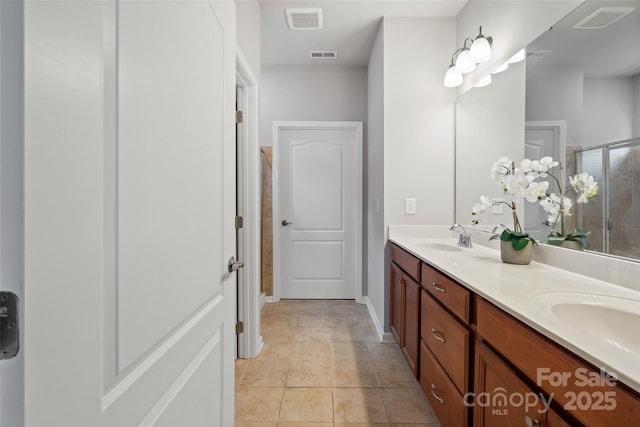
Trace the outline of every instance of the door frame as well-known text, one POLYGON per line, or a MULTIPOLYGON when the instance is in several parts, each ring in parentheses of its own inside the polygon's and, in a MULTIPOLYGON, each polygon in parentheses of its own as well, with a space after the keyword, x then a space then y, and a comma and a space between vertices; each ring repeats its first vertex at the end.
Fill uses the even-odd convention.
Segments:
POLYGON ((566 165, 566 121, 558 120, 556 121, 548 120, 546 121, 525 121, 525 130, 544 130, 546 129, 554 131, 554 148, 555 146, 554 160, 558 160, 564 165, 566 165))
POLYGON ((263 346, 260 325, 261 298, 260 291, 261 270, 260 239, 260 199, 258 127, 259 95, 258 81, 251 69, 247 60, 237 45, 236 47, 236 85, 243 88, 243 126, 241 126, 246 149, 242 154, 242 158, 237 160, 243 163, 241 182, 244 211, 244 231, 242 235, 244 251, 244 274, 238 276, 238 317, 244 324, 244 332, 238 336, 238 358, 255 358, 260 352, 263 346))
POLYGON ((280 247, 280 233, 275 231, 280 229, 279 194, 279 138, 281 130, 328 129, 356 130, 356 165, 352 165, 356 173, 356 245, 356 279, 354 287, 355 302, 363 303, 362 288, 362 242, 363 188, 363 123, 356 121, 273 121, 273 128, 272 157, 273 165, 272 186, 273 204, 273 302, 280 301, 281 279, 280 262, 281 258, 280 247))

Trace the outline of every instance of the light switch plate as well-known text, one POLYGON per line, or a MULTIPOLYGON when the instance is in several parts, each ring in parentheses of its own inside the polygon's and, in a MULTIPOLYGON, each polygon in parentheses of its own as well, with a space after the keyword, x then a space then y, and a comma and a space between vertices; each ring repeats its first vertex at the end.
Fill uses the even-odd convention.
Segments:
POLYGON ((405 214, 409 215, 413 215, 416 214, 416 199, 414 198, 406 198, 405 201, 405 214))
POLYGON ((492 204, 489 208, 489 210, 492 214, 497 215, 503 214, 503 203, 500 203, 504 200, 500 198, 493 198, 492 200, 492 204))

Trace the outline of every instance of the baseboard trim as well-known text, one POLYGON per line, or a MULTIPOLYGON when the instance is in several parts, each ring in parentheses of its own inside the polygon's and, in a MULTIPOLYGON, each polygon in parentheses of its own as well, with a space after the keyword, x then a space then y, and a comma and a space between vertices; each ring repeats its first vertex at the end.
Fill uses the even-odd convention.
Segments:
POLYGON ((380 321, 374 309, 368 296, 364 296, 362 299, 362 303, 366 304, 370 315, 374 324, 376 331, 381 342, 387 343, 388 342, 395 342, 393 335, 389 332, 385 332, 383 324, 380 321))

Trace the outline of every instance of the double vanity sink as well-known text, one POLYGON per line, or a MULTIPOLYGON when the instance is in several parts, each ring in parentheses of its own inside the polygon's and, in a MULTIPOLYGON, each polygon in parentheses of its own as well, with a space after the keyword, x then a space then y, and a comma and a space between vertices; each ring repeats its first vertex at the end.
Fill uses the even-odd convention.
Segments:
POLYGON ((395 238, 393 242, 449 276, 526 324, 596 365, 604 367, 617 375, 620 380, 640 393, 640 292, 618 286, 535 262, 526 266, 501 263, 499 252, 477 244, 470 248, 458 246, 454 238, 395 238))

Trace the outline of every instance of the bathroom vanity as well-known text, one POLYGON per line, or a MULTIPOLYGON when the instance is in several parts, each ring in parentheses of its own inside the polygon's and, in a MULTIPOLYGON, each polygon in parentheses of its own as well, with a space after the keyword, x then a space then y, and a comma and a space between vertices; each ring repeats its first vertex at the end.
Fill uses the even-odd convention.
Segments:
POLYGON ((535 262, 528 266, 517 266, 501 263, 499 252, 485 247, 459 248, 453 239, 393 238, 391 242, 390 328, 442 425, 446 427, 469 426, 623 426, 640 424, 640 335, 637 324, 621 324, 635 319, 625 304, 640 304, 640 292, 614 285, 535 262))

